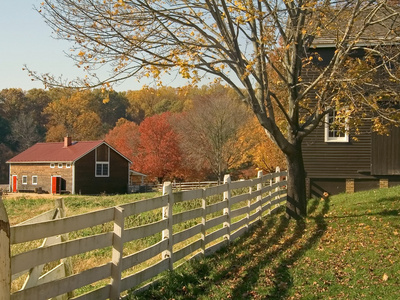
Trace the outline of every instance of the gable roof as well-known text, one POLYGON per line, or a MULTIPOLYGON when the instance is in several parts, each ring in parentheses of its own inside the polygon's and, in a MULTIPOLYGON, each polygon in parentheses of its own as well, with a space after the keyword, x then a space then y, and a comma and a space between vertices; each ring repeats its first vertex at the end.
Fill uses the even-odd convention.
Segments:
POLYGON ((7 163, 48 163, 67 162, 72 163, 76 161, 85 155, 99 146, 105 144, 115 151, 120 155, 130 162, 131 161, 113 148, 104 141, 100 140, 101 141, 84 141, 74 142, 67 147, 64 146, 64 142, 38 143, 19 154, 7 161, 7 163))
MULTIPOLYGON (((374 46, 384 44, 398 44, 400 40, 399 36, 400 32, 400 9, 398 8, 390 9, 381 7, 374 15, 369 26, 365 28, 365 30, 356 43, 357 46, 374 46)), ((330 26, 326 27, 321 30, 321 36, 314 37, 313 46, 319 48, 330 47, 336 47, 338 41, 346 29, 351 12, 351 8, 340 12, 330 26)), ((363 26, 365 21, 372 12, 372 9, 366 9, 361 12, 358 15, 355 19, 352 33, 350 35, 352 39, 360 31, 356 29, 363 26)), ((334 10, 330 12, 333 15, 338 13, 338 10, 334 10)))

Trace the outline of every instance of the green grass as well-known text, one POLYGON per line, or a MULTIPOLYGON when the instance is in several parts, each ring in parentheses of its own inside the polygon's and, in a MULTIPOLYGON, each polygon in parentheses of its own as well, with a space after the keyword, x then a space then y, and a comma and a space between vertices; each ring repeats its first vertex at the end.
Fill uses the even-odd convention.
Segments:
POLYGON ((286 220, 283 212, 265 218, 243 237, 238 239, 229 247, 212 256, 185 264, 176 270, 167 274, 159 284, 140 294, 130 294, 130 299, 292 299, 400 299, 400 187, 387 189, 375 190, 353 194, 344 194, 324 199, 311 199, 308 205, 308 217, 303 221, 286 220))

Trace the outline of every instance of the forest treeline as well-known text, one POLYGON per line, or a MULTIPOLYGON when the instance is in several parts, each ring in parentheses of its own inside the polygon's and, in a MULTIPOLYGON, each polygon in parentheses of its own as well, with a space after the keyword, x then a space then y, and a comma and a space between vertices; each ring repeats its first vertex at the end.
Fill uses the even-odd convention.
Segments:
POLYGON ((232 90, 217 84, 208 86, 172 88, 173 87, 145 88, 137 91, 117 92, 98 89, 90 90, 52 89, 48 90, 36 89, 25 91, 13 88, 0 90, 0 183, 8 183, 8 171, 7 160, 38 142, 61 142, 64 136, 69 135, 76 141, 104 139, 133 162, 132 169, 146 174, 159 181, 170 180, 194 180, 219 179, 228 172, 239 177, 255 176, 255 168, 271 171, 278 165, 284 165, 284 157, 267 138, 264 132, 246 109, 238 109, 243 104, 232 90))

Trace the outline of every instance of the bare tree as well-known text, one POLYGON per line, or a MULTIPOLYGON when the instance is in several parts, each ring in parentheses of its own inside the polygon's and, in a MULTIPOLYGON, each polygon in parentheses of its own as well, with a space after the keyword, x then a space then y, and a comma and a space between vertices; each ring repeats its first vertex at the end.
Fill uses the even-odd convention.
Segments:
POLYGON ((193 99, 193 107, 183 115, 180 121, 176 122, 176 128, 181 137, 181 146, 183 151, 187 156, 192 166, 199 170, 206 165, 210 168, 218 180, 222 180, 224 174, 240 160, 244 154, 241 148, 237 148, 237 140, 239 136, 239 130, 249 119, 249 113, 239 99, 227 89, 222 88, 200 95, 193 99))
MULTIPOLYGON (((379 97, 362 94, 366 80, 378 66, 395 80, 399 79, 388 63, 395 63, 399 52, 395 50, 392 56, 384 51, 383 45, 393 45, 398 41, 397 32, 398 7, 391 7, 393 1, 380 0, 376 1, 356 0, 334 2, 327 0, 260 0, 185 0, 181 1, 113 0, 96 1, 92 0, 45 0, 40 9, 48 25, 52 27, 57 38, 73 41, 71 56, 77 64, 92 75, 80 82, 71 82, 88 86, 105 85, 134 76, 151 76, 160 80, 162 75, 176 70, 184 78, 197 82, 207 73, 234 88, 244 102, 250 107, 269 136, 286 155, 289 178, 288 189, 287 214, 296 218, 306 215, 305 174, 301 147, 303 139, 318 126, 326 114, 333 109, 347 107, 346 112, 351 111, 350 116, 355 116, 354 111, 368 106, 377 111, 383 108, 376 104, 379 97), (348 63, 355 50, 362 50, 365 54, 372 54, 380 59, 359 69, 355 75, 348 63), (335 49, 330 58, 320 65, 313 63, 323 59, 313 47, 323 44, 326 37, 335 49), (111 76, 97 81, 96 69, 100 66, 111 67, 111 76), (287 128, 283 131, 276 122, 277 109, 285 116, 287 128), (306 78, 305 69, 315 65, 319 71, 306 78), (277 84, 283 86, 287 95, 283 97, 276 88, 277 84)), ((52 85, 61 83, 48 74, 41 76, 31 71, 32 76, 52 85)), ((390 115, 382 112, 378 117, 389 119, 390 115)))

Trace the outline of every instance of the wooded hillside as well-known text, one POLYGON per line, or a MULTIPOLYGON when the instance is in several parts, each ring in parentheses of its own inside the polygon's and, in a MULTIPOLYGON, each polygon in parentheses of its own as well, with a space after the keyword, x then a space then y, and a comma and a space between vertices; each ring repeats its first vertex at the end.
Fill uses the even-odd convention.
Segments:
POLYGON ((283 166, 284 162, 283 156, 269 143, 264 133, 258 130, 249 114, 235 108, 240 104, 235 93, 231 90, 220 85, 175 88, 163 87, 157 89, 147 88, 137 91, 120 92, 100 90, 33 89, 28 91, 14 88, 0 90, 0 183, 8 183, 8 171, 7 160, 38 142, 50 142, 61 141, 67 134, 77 141, 104 139, 110 144, 133 161, 132 168, 149 175, 149 180, 194 180, 217 179, 228 172, 237 177, 245 177, 256 174, 254 169, 274 170, 276 165, 283 166), (259 147, 264 147, 264 151, 258 151, 259 147), (269 158, 264 155, 271 152, 269 158), (266 146, 272 151, 265 151, 266 146))

